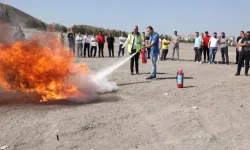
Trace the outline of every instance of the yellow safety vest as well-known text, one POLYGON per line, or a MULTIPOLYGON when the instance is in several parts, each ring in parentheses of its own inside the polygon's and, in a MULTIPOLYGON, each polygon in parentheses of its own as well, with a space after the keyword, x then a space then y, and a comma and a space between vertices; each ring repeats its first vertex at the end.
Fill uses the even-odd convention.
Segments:
MULTIPOLYGON (((131 32, 128 36, 128 52, 131 53, 134 43, 133 44, 134 40, 134 36, 131 32)), ((136 47, 136 52, 140 52, 140 51, 142 47, 141 42, 142 44, 142 38, 140 33, 139 32, 137 36, 136 47)))

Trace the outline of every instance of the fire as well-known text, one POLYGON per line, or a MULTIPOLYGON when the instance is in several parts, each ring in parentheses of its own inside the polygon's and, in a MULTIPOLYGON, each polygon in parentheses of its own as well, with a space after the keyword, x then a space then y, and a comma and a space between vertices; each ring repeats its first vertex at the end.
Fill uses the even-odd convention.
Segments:
POLYGON ((69 49, 62 46, 57 41, 55 37, 44 35, 38 35, 33 36, 32 40, 26 41, 22 41, 16 42, 10 45, 0 43, 0 87, 10 91, 33 92, 37 93, 41 97, 41 101, 64 99, 70 97, 77 97, 81 95, 81 93, 76 85, 73 84, 68 78, 76 73, 88 74, 88 68, 86 64, 80 64, 79 66, 75 66, 73 62, 74 57, 70 56, 69 49))

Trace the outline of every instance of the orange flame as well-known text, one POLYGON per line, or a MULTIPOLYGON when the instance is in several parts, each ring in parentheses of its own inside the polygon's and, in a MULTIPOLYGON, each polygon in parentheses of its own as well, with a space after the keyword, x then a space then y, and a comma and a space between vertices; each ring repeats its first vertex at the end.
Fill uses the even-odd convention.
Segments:
POLYGON ((44 34, 40 35, 38 34, 33 37, 31 41, 22 41, 16 42, 11 45, 0 43, 0 86, 6 90, 13 91, 30 92, 34 92, 40 95, 42 101, 55 100, 60 99, 64 99, 70 97, 77 97, 81 95, 81 93, 78 89, 76 85, 69 81, 69 77, 73 75, 77 72, 80 72, 84 74, 88 74, 88 68, 86 64, 80 64, 77 69, 73 63, 74 57, 70 56, 69 49, 62 46, 57 41, 55 37, 48 36, 44 34))

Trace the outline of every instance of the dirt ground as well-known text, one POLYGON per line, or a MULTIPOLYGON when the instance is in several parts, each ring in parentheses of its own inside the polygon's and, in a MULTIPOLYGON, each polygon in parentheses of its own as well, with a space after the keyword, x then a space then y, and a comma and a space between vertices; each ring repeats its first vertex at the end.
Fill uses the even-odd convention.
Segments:
MULTIPOLYGON (((242 69, 242 75, 238 77, 232 76, 236 73, 235 56, 235 48, 231 47, 229 51, 231 65, 216 64, 212 65, 204 64, 196 64, 193 62, 194 54, 191 44, 180 44, 180 62, 174 61, 157 62, 157 79, 149 81, 145 80, 151 70, 151 64, 150 60, 147 64, 140 64, 140 75, 130 76, 129 61, 109 76, 109 80, 117 83, 120 89, 118 91, 99 95, 94 102, 82 104, 67 102, 36 103, 24 94, 19 94, 14 97, 9 93, 1 91, 0 112, 0 147, 6 145, 10 146, 9 150, 15 149, 19 150, 66 150, 70 149, 85 150, 247 150, 250 146, 250 100, 249 96, 250 82, 250 77, 244 76, 244 69, 242 69), (185 70, 184 89, 176 88, 176 72, 181 69, 185 70)), ((86 58, 76 59, 76 62, 87 62, 92 70, 97 70, 115 63, 118 60, 117 55, 117 46, 116 44, 115 54, 116 58, 86 58)), ((216 56, 216 60, 221 61, 220 51, 216 56)), ((107 49, 105 45, 105 56, 108 56, 107 49)), ((172 52, 170 49, 169 58, 172 52)))

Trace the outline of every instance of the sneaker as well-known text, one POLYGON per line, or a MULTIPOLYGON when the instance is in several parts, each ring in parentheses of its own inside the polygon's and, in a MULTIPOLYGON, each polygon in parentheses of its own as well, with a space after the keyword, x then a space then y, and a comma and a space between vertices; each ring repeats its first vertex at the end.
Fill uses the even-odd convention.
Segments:
POLYGON ((195 63, 198 63, 198 61, 195 61, 195 63))
POLYGON ((206 63, 209 64, 211 64, 211 62, 206 63))
POLYGON ((151 76, 145 79, 147 79, 147 80, 156 78, 156 76, 151 76))
POLYGON ((202 61, 198 62, 201 64, 202 64, 202 61))

